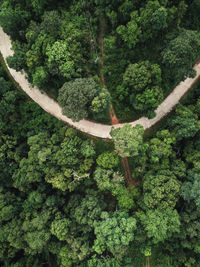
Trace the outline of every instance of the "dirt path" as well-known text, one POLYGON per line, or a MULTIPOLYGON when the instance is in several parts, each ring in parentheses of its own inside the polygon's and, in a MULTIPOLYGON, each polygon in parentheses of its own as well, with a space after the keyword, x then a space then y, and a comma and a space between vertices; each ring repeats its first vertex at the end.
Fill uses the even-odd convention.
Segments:
MULTIPOLYGON (((47 95, 43 93, 36 87, 32 87, 28 82, 26 78, 26 74, 23 72, 17 72, 7 66, 10 73, 13 78, 19 85, 26 94, 28 95, 47 112, 58 119, 63 121, 76 128, 81 131, 100 138, 107 138, 111 139, 110 133, 111 129, 111 125, 107 125, 99 123, 92 122, 85 119, 75 123, 70 119, 62 114, 62 110, 58 103, 52 99, 47 95)), ((153 126, 162 119, 178 104, 180 100, 192 87, 195 82, 199 79, 200 75, 200 63, 195 64, 194 68, 197 72, 195 78, 188 78, 177 86, 174 89, 171 93, 159 106, 155 111, 156 113, 156 118, 150 119, 143 117, 137 120, 130 123, 133 127, 137 124, 141 124, 145 130, 153 126)), ((0 51, 4 59, 9 56, 13 54, 11 42, 11 41, 8 35, 4 33, 2 28, 0 26, 0 51)), ((124 123, 117 124, 113 123, 114 127, 123 127, 124 123)))
MULTIPOLYGON (((100 59, 101 63, 100 74, 101 85, 105 88, 106 88, 105 79, 103 74, 102 71, 104 67, 104 29, 105 19, 103 18, 101 22, 100 20, 100 29, 98 39, 99 39, 100 53, 100 59)), ((121 160, 122 166, 124 170, 125 179, 127 183, 127 185, 132 185, 134 184, 128 161, 129 160, 125 157, 121 157, 121 160)), ((112 126, 113 125, 115 125, 119 124, 119 121, 116 115, 113 107, 111 103, 110 110, 110 112, 109 112, 112 126)))

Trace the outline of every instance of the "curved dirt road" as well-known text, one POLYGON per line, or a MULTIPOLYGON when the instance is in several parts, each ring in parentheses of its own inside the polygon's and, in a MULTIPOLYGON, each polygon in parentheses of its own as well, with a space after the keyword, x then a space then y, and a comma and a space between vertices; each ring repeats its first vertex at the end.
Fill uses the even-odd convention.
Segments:
MULTIPOLYGON (((24 92, 28 95, 47 112, 58 119, 63 121, 81 131, 100 138, 107 138, 111 139, 110 133, 112 125, 107 125, 99 123, 92 122, 85 119, 78 122, 74 122, 70 119, 62 114, 62 109, 57 102, 44 93, 43 93, 36 87, 32 87, 28 82, 25 77, 25 72, 17 72, 9 67, 6 63, 8 69, 10 73, 14 79, 20 86, 24 92)), ((180 83, 164 101, 160 104, 156 110, 156 117, 152 119, 149 119, 145 117, 142 117, 139 119, 130 123, 133 127, 137 124, 141 124, 145 130, 151 127, 159 121, 168 114, 184 95, 192 86, 196 82, 200 76, 200 63, 196 65, 195 64, 194 68, 197 72, 196 78, 188 78, 183 82, 180 83)), ((13 54, 13 52, 11 49, 11 41, 8 35, 4 33, 2 28, 0 26, 0 51, 4 59, 9 56, 13 54)), ((124 123, 112 126, 115 127, 115 128, 122 127, 124 123)))

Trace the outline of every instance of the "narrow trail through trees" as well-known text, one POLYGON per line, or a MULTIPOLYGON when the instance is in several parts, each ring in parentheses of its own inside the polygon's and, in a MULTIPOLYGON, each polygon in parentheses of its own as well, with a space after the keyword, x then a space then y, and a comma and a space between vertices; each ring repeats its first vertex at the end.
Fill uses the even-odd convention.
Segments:
MULTIPOLYGON (((104 67, 104 30, 105 20, 103 17, 101 21, 100 20, 99 37, 98 35, 100 50, 100 63, 101 65, 100 70, 100 74, 99 72, 102 87, 106 88, 105 80, 104 75, 102 71, 104 67)), ((125 179, 127 183, 127 185, 135 185, 133 180, 129 165, 128 160, 126 157, 121 157, 121 161, 123 169, 124 169, 125 179)), ((113 107, 111 103, 110 107, 110 111, 109 113, 112 125, 116 125, 119 124, 119 121, 116 115, 113 107)))

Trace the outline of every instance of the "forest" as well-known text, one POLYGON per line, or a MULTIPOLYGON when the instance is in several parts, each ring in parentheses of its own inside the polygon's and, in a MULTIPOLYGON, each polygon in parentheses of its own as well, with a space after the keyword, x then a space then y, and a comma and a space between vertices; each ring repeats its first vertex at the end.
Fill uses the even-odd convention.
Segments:
MULTIPOLYGON (((179 267, 200 267, 200 81, 196 83, 190 91, 167 117, 146 132, 140 124, 132 127, 127 123, 124 127, 111 130, 112 140, 104 140, 87 135, 63 123, 44 111, 25 94, 10 76, 3 59, 0 55, 0 266, 5 267, 179 267)), ((2 0, 0 4, 0 26, 11 37, 14 53, 6 59, 9 66, 17 71, 26 70, 28 82, 44 91, 61 104, 63 113, 74 121, 79 121, 84 118, 100 122, 114 124, 110 115, 113 111, 120 122, 128 122, 143 116, 153 118, 157 107, 176 85, 187 78, 195 76, 194 65, 200 59, 200 0, 56 0, 2 0)))

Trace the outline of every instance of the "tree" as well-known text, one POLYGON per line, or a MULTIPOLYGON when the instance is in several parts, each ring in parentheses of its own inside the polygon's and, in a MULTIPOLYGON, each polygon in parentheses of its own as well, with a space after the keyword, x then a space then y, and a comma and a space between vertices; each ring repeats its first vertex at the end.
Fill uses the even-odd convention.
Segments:
POLYGON ((55 64, 58 70, 59 71, 55 74, 59 74, 59 73, 66 78, 69 79, 72 77, 76 77, 76 74, 73 60, 70 53, 67 45, 65 41, 64 40, 60 40, 53 43, 53 45, 48 45, 47 47, 46 54, 48 57, 49 68, 52 68, 52 65, 55 64))
POLYGON ((6 58, 6 60, 8 64, 9 67, 15 69, 16 71, 20 71, 24 68, 26 64, 25 57, 25 52, 22 50, 17 50, 14 54, 13 56, 10 56, 6 58))
POLYGON ((191 201, 193 200, 199 210, 200 206, 200 183, 199 179, 200 177, 199 173, 195 172, 189 169, 187 177, 187 181, 185 181, 182 185, 181 190, 181 194, 186 201, 191 201))
POLYGON ((134 127, 128 124, 127 124, 120 128, 115 128, 117 129, 112 128, 111 135, 114 142, 116 152, 122 157, 133 157, 139 155, 140 151, 144 150, 143 138, 144 130, 142 126, 141 125, 137 125, 134 127))
POLYGON ((20 37, 20 34, 21 30, 26 28, 28 23, 28 21, 30 18, 30 13, 31 12, 22 10, 19 5, 14 8, 10 5, 9 1, 4 1, 2 5, 1 3, 0 20, 0 24, 3 28, 6 33, 12 37, 10 38, 16 39, 20 37))
MULTIPOLYGON (((127 26, 121 25, 117 27, 117 32, 121 37, 124 42, 125 42, 129 49, 135 47, 137 43, 146 41, 150 39, 162 31, 167 28, 169 19, 168 18, 168 9, 165 7, 160 5, 165 3, 159 3, 159 1, 148 1, 146 4, 131 13, 129 11, 129 14, 131 17, 130 21, 125 25, 127 26)), ((131 4, 127 1, 123 5, 131 6, 131 4)))
POLYGON ((110 105, 111 99, 111 97, 108 91, 104 88, 102 88, 98 95, 95 97, 94 98, 92 101, 90 108, 91 111, 96 114, 101 113, 108 109, 110 105))
POLYGON ((72 222, 67 218, 60 218, 59 213, 58 216, 55 216, 55 220, 51 223, 51 233, 56 236, 59 240, 64 241, 68 237, 68 233, 69 231, 70 225, 72 222))
POLYGON ((98 254, 102 254, 106 249, 113 254, 115 258, 120 259, 127 253, 127 249, 130 242, 134 240, 134 232, 136 229, 136 219, 133 217, 129 217, 126 212, 119 211, 115 211, 112 215, 107 212, 102 212, 100 221, 94 221, 94 232, 96 237, 93 248, 98 254))
POLYGON ((139 190, 135 187, 132 185, 128 185, 130 186, 126 187, 122 184, 121 184, 112 189, 112 193, 116 198, 118 202, 119 209, 127 212, 132 209, 135 209, 136 207, 136 201, 135 201, 139 196, 139 190))
POLYGON ((119 185, 124 183, 124 179, 122 175, 118 172, 113 172, 113 170, 100 168, 101 167, 97 167, 94 172, 94 179, 96 182, 100 191, 105 191, 107 190, 112 191, 118 187, 119 185))
POLYGON ((76 265, 87 258, 90 254, 91 253, 91 249, 89 245, 88 238, 89 237, 78 237, 74 238, 70 238, 67 245, 64 245, 61 249, 59 253, 59 257, 61 260, 62 266, 66 267, 76 265))
POLYGON ((114 152, 103 152, 105 153, 100 154, 97 159, 97 164, 101 167, 111 169, 117 167, 119 163, 119 159, 118 155, 114 152))
POLYGON ((164 29, 168 26, 167 23, 167 15, 168 17, 167 9, 165 7, 161 7, 155 11, 152 16, 151 21, 152 25, 152 29, 155 31, 159 31, 164 29))
POLYGON ((129 49, 134 48, 135 46, 139 41, 142 34, 142 32, 140 26, 138 25, 139 23, 139 16, 137 11, 135 11, 131 13, 131 19, 127 24, 126 26, 122 25, 118 26, 117 31, 117 33, 121 36, 122 40, 126 43, 129 49))
POLYGON ((86 189, 86 192, 84 192, 85 196, 83 197, 79 195, 75 195, 75 194, 71 197, 68 203, 67 208, 66 210, 69 212, 70 216, 74 223, 78 224, 77 230, 78 229, 85 233, 90 232, 93 230, 93 225, 95 220, 99 220, 101 212, 107 207, 107 205, 103 199, 103 195, 96 191, 90 189, 86 189))
POLYGON ((129 97, 130 104, 137 110, 144 112, 145 111, 150 114, 150 111, 152 111, 159 105, 163 98, 161 86, 161 80, 162 82, 161 74, 161 70, 158 64, 152 64, 148 61, 141 61, 141 62, 129 65, 126 70, 123 76, 123 80, 122 85, 117 88, 117 91, 121 99, 125 98, 125 101, 129 97))
POLYGON ((167 74, 167 77, 171 77, 171 73, 173 72, 173 80, 177 83, 182 80, 183 80, 187 77, 192 77, 195 75, 195 71, 192 68, 194 64, 200 53, 200 37, 199 33, 191 30, 182 30, 178 36, 170 41, 162 52, 161 54, 162 58, 162 62, 165 69, 165 74, 167 74))
POLYGON ((197 139, 192 141, 191 141, 186 144, 184 151, 184 158, 186 162, 187 166, 191 166, 194 173, 199 173, 200 169, 200 158, 199 145, 199 140, 197 139))
POLYGON ((175 112, 175 116, 174 116, 170 119, 168 123, 170 128, 172 129, 172 134, 173 132, 175 136, 178 141, 183 140, 181 139, 187 138, 194 137, 197 132, 199 131, 200 127, 200 123, 198 120, 198 116, 191 111, 191 110, 184 106, 180 105, 176 108, 175 112))
POLYGON ((89 107, 91 104, 94 97, 98 95, 99 87, 92 78, 79 78, 64 84, 60 90, 59 91, 58 101, 61 106, 62 106, 62 110, 63 114, 67 116, 73 120, 74 121, 78 121, 88 116, 89 111, 89 107))
POLYGON ((143 202, 144 203, 143 208, 147 210, 150 209, 160 208, 161 209, 165 209, 169 206, 171 207, 175 207, 177 201, 178 201, 181 184, 180 183, 176 178, 171 171, 167 170, 160 170, 157 173, 147 172, 143 180, 143 189, 144 193, 143 202))
POLYGON ((61 17, 57 10, 54 10, 50 11, 45 11, 42 17, 41 29, 43 29, 46 33, 52 35, 50 36, 56 37, 58 36, 60 32, 59 31, 61 27, 62 21, 61 17))
POLYGON ((96 153, 95 148, 94 142, 91 140, 87 140, 83 141, 83 142, 81 146, 81 154, 87 158, 90 157, 94 157, 96 153))
POLYGON ((156 244, 160 242, 164 242, 167 239, 171 238, 174 233, 178 233, 180 230, 180 220, 177 211, 168 206, 167 208, 163 210, 157 209, 153 210, 149 209, 146 213, 141 212, 137 212, 136 214, 137 216, 144 228, 147 233, 148 238, 151 238, 153 243, 156 244))
POLYGON ((108 257, 110 258, 105 258, 101 256, 101 257, 95 254, 95 255, 91 256, 93 257, 87 261, 87 266, 90 267, 96 266, 98 267, 109 266, 113 266, 118 267, 122 266, 120 261, 114 258, 108 257))
POLYGON ((173 149, 172 146, 175 142, 175 139, 171 133, 167 130, 161 130, 163 131, 158 131, 155 138, 153 138, 150 140, 147 152, 150 158, 150 161, 154 163, 160 163, 161 160, 165 158, 167 158, 173 153, 173 149))
POLYGON ((153 37, 157 35, 162 31, 168 26, 168 15, 166 7, 160 5, 163 4, 164 6, 164 3, 159 4, 159 1, 148 1, 146 5, 144 7, 140 8, 140 17, 139 24, 140 26, 142 31, 141 42, 143 41, 143 42, 153 38, 153 37))
POLYGON ((42 88, 48 80, 49 76, 48 72, 47 71, 43 66, 38 66, 40 67, 36 67, 36 69, 32 76, 33 78, 33 84, 39 87, 40 88, 42 88))
POLYGON ((180 213, 181 227, 181 233, 180 238, 182 246, 186 249, 187 247, 190 251, 190 254, 192 250, 199 254, 199 241, 200 227, 200 223, 199 219, 200 219, 199 211, 200 210, 196 209, 196 205, 192 202, 188 202, 185 206, 184 210, 180 213))
POLYGON ((39 134, 29 137, 28 142, 30 149, 27 158, 22 158, 19 164, 19 169, 16 170, 12 177, 14 181, 15 186, 21 190, 24 191, 28 190, 32 184, 40 182, 44 179, 54 187, 63 191, 69 190, 73 190, 84 180, 89 177, 91 165, 93 164, 94 148, 95 147, 91 146, 90 156, 84 153, 80 153, 83 142, 82 139, 76 136, 76 131, 72 129, 61 129, 60 133, 49 136, 47 132, 40 132, 39 134))
POLYGON ((153 86, 160 85, 162 80, 161 75, 161 70, 158 64, 152 64, 148 61, 142 61, 137 63, 129 65, 126 70, 123 77, 124 86, 130 91, 131 88, 131 92, 139 92, 143 91, 147 87, 153 86))

